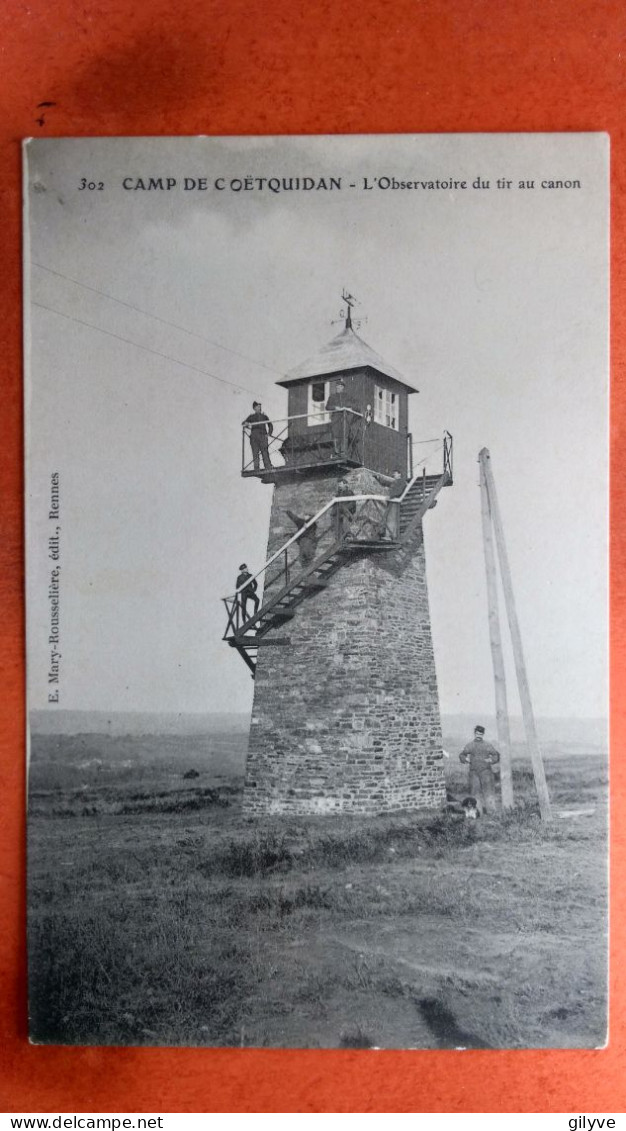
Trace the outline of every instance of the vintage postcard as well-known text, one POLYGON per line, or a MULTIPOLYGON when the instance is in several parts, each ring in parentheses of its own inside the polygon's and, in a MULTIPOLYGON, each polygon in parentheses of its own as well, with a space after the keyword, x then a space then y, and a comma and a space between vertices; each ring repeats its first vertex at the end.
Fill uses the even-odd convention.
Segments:
POLYGON ((608 139, 605 134, 567 134, 192 138, 49 139, 25 142, 25 197, 28 694, 28 926, 30 1035, 36 1043, 321 1048, 595 1048, 607 1042, 607 631, 608 139))

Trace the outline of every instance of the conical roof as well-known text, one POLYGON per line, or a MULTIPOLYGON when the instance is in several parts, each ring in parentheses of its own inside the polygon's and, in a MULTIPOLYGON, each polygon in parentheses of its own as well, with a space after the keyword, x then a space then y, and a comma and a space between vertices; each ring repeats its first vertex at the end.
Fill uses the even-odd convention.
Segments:
POLYGON ((286 378, 276 383, 287 387, 296 381, 369 367, 401 383, 410 391, 419 391, 409 384, 402 375, 385 361, 361 339, 351 326, 346 326, 342 331, 315 354, 288 372, 286 378))

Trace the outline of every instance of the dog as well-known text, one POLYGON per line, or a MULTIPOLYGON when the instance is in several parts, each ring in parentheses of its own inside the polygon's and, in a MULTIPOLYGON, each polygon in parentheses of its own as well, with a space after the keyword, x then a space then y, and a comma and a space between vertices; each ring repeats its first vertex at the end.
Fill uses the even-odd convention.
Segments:
POLYGON ((472 796, 468 796, 462 801, 461 806, 464 811, 465 820, 475 820, 479 818, 480 814, 477 799, 472 796))
POLYGON ((476 820, 481 815, 477 799, 472 796, 468 796, 460 801, 449 791, 447 791, 446 801, 447 799, 446 810, 450 813, 468 820, 476 820))

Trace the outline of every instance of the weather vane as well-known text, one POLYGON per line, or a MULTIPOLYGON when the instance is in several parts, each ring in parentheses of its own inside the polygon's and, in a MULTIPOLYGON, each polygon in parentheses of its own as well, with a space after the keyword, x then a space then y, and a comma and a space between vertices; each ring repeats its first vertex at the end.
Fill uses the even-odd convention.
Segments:
POLYGON ((357 329, 368 319, 360 319, 353 322, 352 315, 352 307, 360 301, 357 299, 344 288, 342 290, 342 300, 345 304, 345 309, 342 309, 339 314, 339 320, 335 320, 330 324, 335 325, 338 321, 345 322, 345 329, 357 329))

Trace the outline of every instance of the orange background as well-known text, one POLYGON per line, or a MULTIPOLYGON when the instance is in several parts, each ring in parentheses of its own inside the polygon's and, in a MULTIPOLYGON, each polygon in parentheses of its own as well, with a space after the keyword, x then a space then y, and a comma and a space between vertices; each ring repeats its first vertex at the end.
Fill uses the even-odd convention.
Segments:
POLYGON ((623 371, 626 342, 625 298, 626 10, 621 0, 360 0, 357 5, 328 0, 156 0, 6 0, 0 26, 2 278, 5 333, 1 358, 3 423, 0 457, 0 590, 2 597, 1 697, 6 724, 0 737, 0 875, 3 921, 0 937, 0 1103, 3 1111, 382 1112, 623 1112, 626 1108, 624 953, 624 767, 620 757, 625 731, 624 593, 626 577, 625 492, 618 462, 626 410, 623 371), (614 479, 612 493, 612 797, 613 801, 611 1026, 609 1049, 596 1052, 313 1052, 30 1048, 27 1042, 25 997, 22 448, 20 184, 20 139, 24 136, 484 131, 607 130, 612 141, 612 427, 614 479), (39 125, 41 101, 54 101, 39 125))

